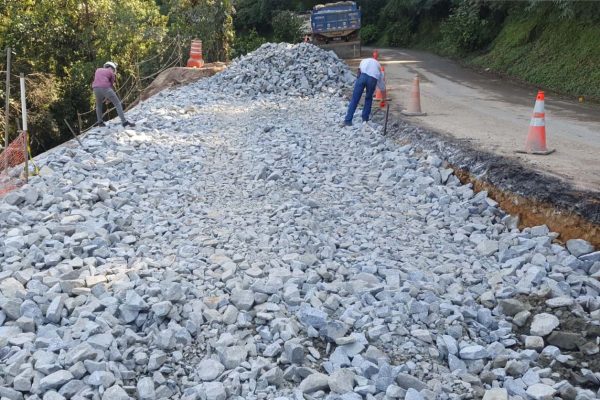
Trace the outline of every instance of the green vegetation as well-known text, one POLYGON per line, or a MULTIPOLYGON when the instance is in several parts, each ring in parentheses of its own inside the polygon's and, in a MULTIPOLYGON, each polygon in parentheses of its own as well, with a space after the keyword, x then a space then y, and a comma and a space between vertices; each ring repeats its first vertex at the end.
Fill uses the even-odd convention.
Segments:
POLYGON ((232 57, 238 57, 246 54, 253 51, 259 47, 266 42, 266 38, 259 36, 255 29, 251 29, 249 32, 241 34, 236 35, 233 45, 232 57))
POLYGON ((358 0, 363 7, 364 20, 374 21, 380 34, 378 40, 374 41, 369 30, 368 40, 381 46, 404 47, 414 47, 428 50, 457 59, 465 64, 480 68, 485 68, 546 89, 574 96, 584 96, 590 99, 600 100, 600 44, 600 2, 572 2, 565 0, 545 2, 534 0, 523 2, 518 1, 492 2, 481 0, 373 0, 379 3, 380 9, 375 17, 371 13, 375 11, 371 0, 358 0))
MULTIPOLYGON (((204 56, 207 61, 225 60, 230 57, 234 36, 233 25, 234 8, 230 0, 62 0, 59 8, 55 0, 0 1, 0 50, 12 47, 12 74, 27 74, 29 124, 34 154, 72 138, 63 120, 67 120, 73 127, 78 125, 77 113, 94 109, 91 86, 95 69, 103 65, 105 61, 112 60, 118 64, 117 90, 126 106, 135 100, 140 90, 151 81, 160 69, 186 61, 191 39, 197 37, 203 40, 204 56)), ((20 113, 18 79, 13 76, 11 96, 11 120, 8 128, 12 138, 16 135, 16 120, 20 113)), ((82 115, 82 127, 88 127, 96 120, 95 112, 82 115)), ((4 108, 4 85, 0 85, 0 97, 4 108)), ((0 69, 5 70, 5 58, 2 50, 0 69)), ((0 129, 4 132, 4 118, 0 118, 0 129)))
MULTIPOLYGON (((109 59, 119 63, 117 89, 126 106, 134 101, 140 91, 164 67, 185 64, 191 38, 199 38, 203 40, 204 57, 207 62, 229 59, 252 51, 267 41, 299 42, 301 21, 296 14, 309 11, 320 0, 62 0, 59 8, 54 0, 0 1, 0 50, 10 46, 13 50, 12 74, 27 74, 30 126, 35 154, 71 138, 63 119, 76 127, 78 123, 77 114, 93 109, 91 83, 95 69, 109 59)), ((487 68, 550 90, 600 100, 600 3, 562 0, 542 1, 538 0, 493 2, 482 0, 357 0, 363 15, 361 37, 366 44, 423 48, 479 68, 487 68)), ((13 77, 9 131, 16 136, 19 101, 18 80, 13 77)), ((82 116, 82 128, 89 127, 96 119, 92 112, 82 116)), ((4 107, 4 87, 0 84, 0 107, 4 107)), ((0 69, 5 70, 4 55, 0 59, 0 69)), ((4 119, 0 117, 0 129, 4 130, 4 119)))
POLYGON ((576 96, 583 96, 600 101, 600 25, 577 24, 568 19, 545 21, 540 19, 528 20, 516 18, 509 20, 494 42, 489 51, 470 60, 471 64, 482 67, 487 67, 531 83, 559 92, 576 96))
POLYGON ((273 34, 275 41, 293 43, 300 41, 302 34, 301 27, 302 29, 302 20, 297 15, 290 11, 279 11, 272 17, 273 34))
MULTIPOLYGON (((364 43, 380 46, 421 48, 454 58, 465 64, 501 73, 548 90, 600 100, 600 39, 600 2, 575 2, 567 0, 542 1, 538 0, 493 2, 484 0, 356 0, 363 12, 361 36, 364 43)), ((288 24, 272 17, 283 10, 297 12, 310 10, 319 1, 301 0, 237 0, 236 5, 237 14, 233 23, 241 36, 254 29, 260 37, 271 40, 283 39, 283 34, 273 35, 279 29, 286 29, 288 24)))
POLYGON ((364 25, 361 29, 360 33, 360 37, 363 44, 372 44, 379 38, 380 34, 380 32, 378 28, 375 24, 367 24, 369 25, 364 25))

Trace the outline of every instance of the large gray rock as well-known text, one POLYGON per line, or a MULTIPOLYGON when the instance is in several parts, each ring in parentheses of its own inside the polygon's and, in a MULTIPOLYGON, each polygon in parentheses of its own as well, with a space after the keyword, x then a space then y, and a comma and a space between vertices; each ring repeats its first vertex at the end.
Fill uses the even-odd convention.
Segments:
POLYGON ((507 390, 503 388, 491 388, 493 389, 486 390, 484 396, 483 395, 483 400, 508 400, 509 398, 507 390))
POLYGON ((23 400, 23 397, 24 398, 22 393, 9 387, 0 387, 0 398, 4 399, 4 398, 12 400, 23 400))
POLYGON ((398 386, 406 390, 411 388, 419 391, 425 389, 427 385, 420 380, 408 374, 404 373, 399 373, 396 379, 398 386))
POLYGON ((46 319, 51 322, 56 324, 60 322, 65 299, 63 295, 56 295, 51 302, 47 309, 46 315, 46 319))
POLYGON ((328 383, 329 387, 332 392, 341 394, 348 393, 353 391, 354 385, 355 373, 348 369, 338 369, 331 374, 328 379, 328 383))
POLYGON ((489 357, 489 353, 485 347, 478 345, 473 345, 471 346, 467 346, 461 349, 459 353, 461 359, 466 360, 472 360, 483 359, 489 357))
POLYGON ((94 371, 90 376, 86 378, 87 383, 93 386, 97 386, 110 387, 114 382, 115 384, 116 379, 113 373, 105 371, 94 371))
POLYGON ((321 373, 312 373, 302 380, 298 387, 299 390, 303 393, 311 393, 320 390, 325 390, 329 389, 329 381, 328 376, 321 373))
POLYGON ((153 379, 149 377, 143 377, 138 381, 137 386, 137 394, 139 400, 155 400, 156 398, 155 387, 153 379))
POLYGON ((316 329, 319 329, 325 326, 328 317, 326 313, 322 311, 309 306, 305 306, 300 309, 297 314, 299 320, 304 324, 312 327, 316 329))
POLYGON ((424 400, 424 398, 422 394, 418 391, 412 388, 409 388, 406 392, 406 394, 404 398, 406 400, 424 400))
POLYGON ((233 305, 240 310, 247 311, 251 309, 255 301, 254 296, 254 292, 247 290, 241 290, 235 289, 232 293, 230 300, 233 305))
POLYGON ((527 395, 531 397, 534 400, 551 400, 555 396, 556 390, 550 386, 541 383, 539 384, 535 384, 529 387, 526 391, 527 395))
POLYGON ((39 383, 41 391, 44 391, 52 389, 57 389, 74 378, 71 372, 64 370, 59 370, 42 378, 39 383))
POLYGON ((226 400, 227 396, 223 383, 219 382, 206 382, 204 386, 206 398, 208 400, 226 400))
POLYGON ((196 369, 199 379, 206 381, 211 381, 217 378, 226 368, 218 361, 211 359, 206 359, 201 361, 198 365, 196 369))
POLYGON ((493 240, 484 240, 477 245, 476 249, 479 253, 480 254, 486 256, 490 256, 498 251, 499 247, 499 245, 497 241, 493 240))
POLYGON ((558 327, 560 323, 559 319, 555 316, 547 313, 542 313, 534 316, 531 324, 530 331, 531 335, 536 336, 544 336, 549 335, 552 331, 558 327))
POLYGON ((594 247, 588 242, 582 239, 571 239, 566 242, 566 246, 569 251, 573 256, 578 257, 590 253, 594 251, 594 247))
POLYGON ((498 303, 500 308, 503 313, 509 316, 514 316, 521 312, 529 310, 529 306, 516 299, 501 299, 498 303))
POLYGON ((127 393, 122 387, 118 385, 115 385, 105 390, 104 394, 102 396, 102 400, 129 400, 130 398, 127 393))
POLYGON ((226 369, 231 369, 235 368, 245 361, 248 355, 247 349, 241 346, 232 346, 224 349, 220 352, 220 359, 222 363, 226 369))

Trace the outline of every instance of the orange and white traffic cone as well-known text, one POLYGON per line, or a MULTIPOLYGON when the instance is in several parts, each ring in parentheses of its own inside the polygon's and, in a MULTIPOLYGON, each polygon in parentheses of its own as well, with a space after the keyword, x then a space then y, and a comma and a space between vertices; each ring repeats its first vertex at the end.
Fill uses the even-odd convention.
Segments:
POLYGON ((545 100, 545 96, 543 91, 538 91, 535 104, 532 118, 530 124, 525 146, 525 151, 519 151, 517 152, 540 155, 546 155, 555 151, 554 149, 548 150, 546 143, 545 116, 544 106, 545 100))
MULTIPOLYGON (((379 101, 381 106, 379 107, 384 108, 386 103, 385 104, 386 100, 383 96, 383 92, 378 88, 380 87, 376 87, 374 98, 374 100, 379 101)), ((385 87, 385 69, 382 65, 381 67, 381 71, 383 75, 383 79, 384 85, 385 87)))
POLYGON ((401 111, 403 115, 410 116, 423 116, 428 114, 422 112, 421 108, 420 99, 420 83, 418 75, 416 75, 413 81, 413 86, 411 92, 411 96, 409 100, 408 107, 406 110, 401 111))
POLYGON ((204 65, 204 61, 202 57, 202 41, 198 40, 192 40, 190 51, 190 57, 187 62, 187 67, 194 68, 202 68, 204 65))

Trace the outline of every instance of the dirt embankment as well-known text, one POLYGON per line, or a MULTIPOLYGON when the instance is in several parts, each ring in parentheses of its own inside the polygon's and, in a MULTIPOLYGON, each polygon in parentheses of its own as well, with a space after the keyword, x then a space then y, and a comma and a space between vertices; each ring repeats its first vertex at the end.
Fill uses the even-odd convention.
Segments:
POLYGON ((165 89, 176 86, 190 83, 203 78, 212 76, 225 69, 227 64, 219 62, 214 63, 210 63, 201 68, 197 68, 175 67, 167 69, 159 74, 151 84, 143 90, 138 99, 128 107, 131 108, 138 104, 140 101, 144 101, 165 89))
POLYGON ((403 120, 396 120, 387 132, 400 141, 408 141, 422 145, 424 149, 434 150, 449 163, 463 183, 471 182, 476 191, 486 190, 493 199, 497 201, 504 210, 519 217, 521 227, 545 224, 553 231, 560 233, 559 240, 564 241, 574 238, 582 238, 589 241, 596 247, 600 247, 600 192, 577 190, 563 180, 536 171, 516 159, 508 158, 477 149, 467 141, 414 126, 403 120))

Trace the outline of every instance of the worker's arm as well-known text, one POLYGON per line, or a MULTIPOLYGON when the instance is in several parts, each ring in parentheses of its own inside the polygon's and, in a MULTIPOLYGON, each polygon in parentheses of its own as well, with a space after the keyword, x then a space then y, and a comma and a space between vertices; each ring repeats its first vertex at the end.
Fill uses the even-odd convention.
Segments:
POLYGON ((109 77, 109 80, 113 89, 114 89, 114 86, 116 78, 115 73, 111 71, 111 73, 109 77))
POLYGON ((383 94, 383 98, 386 98, 386 89, 384 77, 384 73, 382 72, 381 72, 378 80, 377 81, 377 86, 381 91, 383 94))

